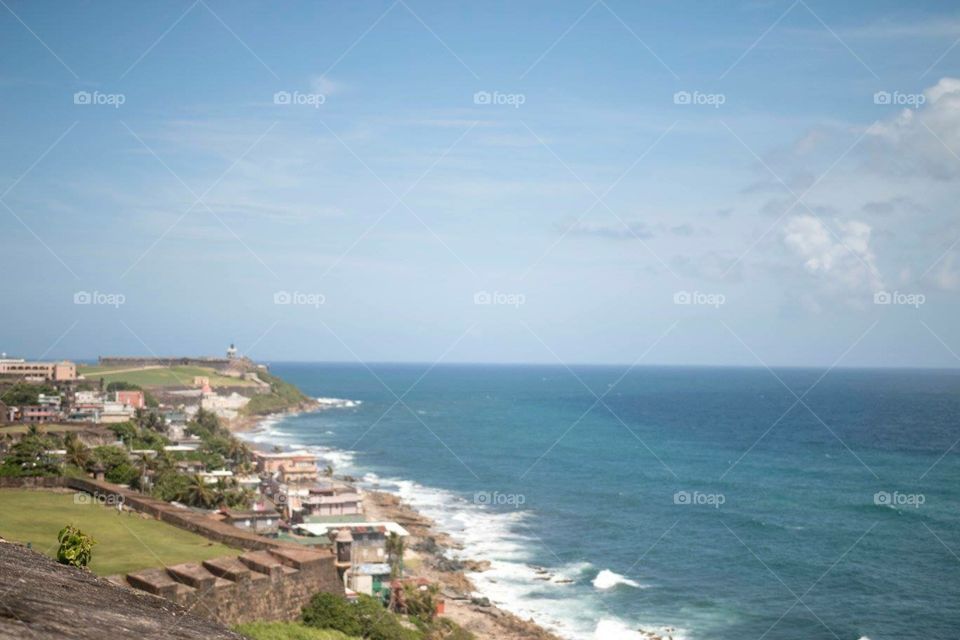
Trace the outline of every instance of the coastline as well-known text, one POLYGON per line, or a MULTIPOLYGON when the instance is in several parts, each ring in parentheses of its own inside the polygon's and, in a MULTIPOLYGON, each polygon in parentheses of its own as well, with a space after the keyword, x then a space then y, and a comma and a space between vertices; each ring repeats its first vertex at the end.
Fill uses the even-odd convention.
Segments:
MULTIPOLYGON (((445 603, 444 615, 475 635, 478 640, 564 640, 531 619, 527 620, 498 607, 485 598, 470 597, 477 589, 466 574, 471 571, 484 571, 490 562, 482 560, 451 560, 447 555, 447 551, 461 548, 450 534, 439 529, 437 523, 401 500, 400 496, 388 491, 363 489, 364 516, 369 519, 394 521, 406 528, 410 534, 405 552, 406 572, 412 577, 423 577, 440 584, 445 603)), ((251 434, 288 417, 315 411, 324 411, 333 407, 315 400, 312 405, 302 405, 288 411, 266 415, 241 417, 227 425, 233 434, 251 434)), ((267 443, 247 443, 256 448, 264 448, 267 443)))
POLYGON ((445 603, 445 615, 475 635, 478 640, 563 640, 532 620, 525 620, 491 603, 485 598, 474 598, 469 595, 477 590, 467 575, 467 571, 484 571, 490 563, 482 560, 452 560, 445 555, 447 550, 460 548, 452 536, 438 529, 435 522, 421 514, 393 493, 365 490, 363 496, 365 515, 373 520, 387 520, 399 523, 410 532, 405 553, 405 561, 413 577, 423 577, 440 584, 445 603))

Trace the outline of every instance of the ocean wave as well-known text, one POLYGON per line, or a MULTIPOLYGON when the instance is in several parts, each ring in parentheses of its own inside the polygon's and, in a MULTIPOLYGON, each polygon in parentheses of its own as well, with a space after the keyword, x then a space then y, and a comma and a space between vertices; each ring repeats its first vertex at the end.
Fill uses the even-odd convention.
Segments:
POLYGON ((598 640, 651 640, 655 638, 672 638, 672 640, 685 640, 687 636, 683 630, 674 627, 664 626, 629 625, 619 619, 603 618, 597 624, 592 636, 598 640))
POLYGON ((314 400, 324 408, 354 408, 359 407, 362 403, 362 401, 356 400, 328 397, 319 397, 314 400))
MULTIPOLYGON (((606 569, 593 577, 594 569, 590 562, 576 561, 551 567, 536 565, 539 542, 538 537, 525 533, 533 514, 522 509, 500 511, 471 501, 454 492, 395 477, 383 477, 372 471, 355 466, 356 452, 315 445, 303 447, 327 460, 339 473, 348 473, 362 478, 358 484, 362 489, 387 491, 396 495, 423 515, 435 521, 438 529, 450 535, 461 548, 448 550, 446 555, 452 559, 487 560, 490 564, 486 571, 468 573, 476 589, 475 595, 486 597, 499 607, 524 619, 530 618, 559 636, 579 640, 614 636, 594 634, 596 625, 595 609, 590 603, 596 592, 589 588, 592 575, 595 582, 605 571, 629 586, 641 586, 606 569)), ((296 436, 280 428, 283 422, 283 417, 264 425, 263 431, 247 433, 262 444, 277 444, 291 449, 290 440, 296 436)), ((629 638, 647 638, 635 634, 629 638)))
POLYGON ((613 588, 619 585, 629 586, 636 588, 645 588, 641 584, 622 575, 616 573, 608 569, 603 569, 597 575, 592 582, 593 586, 598 589, 605 590, 613 588))

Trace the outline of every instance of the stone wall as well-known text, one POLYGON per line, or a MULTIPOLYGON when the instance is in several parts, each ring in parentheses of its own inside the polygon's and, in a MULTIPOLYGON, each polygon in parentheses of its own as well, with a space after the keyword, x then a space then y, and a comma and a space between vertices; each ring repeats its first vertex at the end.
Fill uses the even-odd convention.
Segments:
POLYGON ((263 620, 297 620, 303 606, 319 591, 344 594, 331 553, 305 548, 275 547, 268 550, 248 552, 239 556, 214 559, 198 564, 191 563, 140 571, 122 576, 112 576, 108 579, 118 585, 130 586, 176 602, 196 614, 230 625, 263 620))
POLYGON ((26 488, 30 489, 51 488, 56 488, 65 486, 64 478, 56 476, 54 477, 0 477, 0 488, 26 488))
POLYGON ((344 589, 337 572, 333 553, 326 549, 316 549, 260 536, 209 517, 205 514, 181 508, 110 483, 91 479, 69 478, 62 479, 64 486, 115 502, 120 499, 127 507, 231 547, 249 550, 240 556, 145 570, 109 578, 116 584, 136 588, 171 600, 186 607, 196 614, 230 625, 259 620, 294 620, 299 616, 301 609, 315 593, 322 591, 344 595, 344 589))

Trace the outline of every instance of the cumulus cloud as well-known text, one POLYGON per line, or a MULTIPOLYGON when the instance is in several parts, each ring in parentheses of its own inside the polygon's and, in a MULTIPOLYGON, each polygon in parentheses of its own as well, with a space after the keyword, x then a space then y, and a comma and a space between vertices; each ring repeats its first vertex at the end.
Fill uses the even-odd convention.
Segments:
POLYGON ((820 218, 810 215, 794 216, 786 224, 783 239, 785 246, 801 260, 802 268, 809 274, 821 279, 830 291, 880 290, 884 287, 876 266, 876 258, 870 246, 871 226, 861 221, 836 222, 837 231, 831 232, 820 218))
POLYGON ((960 79, 955 78, 943 78, 935 85, 922 92, 922 100, 916 98, 917 108, 905 108, 892 118, 875 122, 866 131, 869 149, 872 153, 871 165, 876 169, 901 175, 930 177, 939 180, 952 180, 960 175, 960 79))

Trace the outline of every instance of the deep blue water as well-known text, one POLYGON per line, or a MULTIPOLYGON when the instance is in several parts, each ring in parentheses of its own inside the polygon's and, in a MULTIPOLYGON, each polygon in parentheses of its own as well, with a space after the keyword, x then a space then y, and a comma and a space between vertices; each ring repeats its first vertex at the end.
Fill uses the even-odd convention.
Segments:
POLYGON ((626 630, 675 628, 674 636, 699 639, 788 638, 956 638, 960 626, 960 445, 960 371, 831 370, 781 369, 665 368, 510 366, 405 365, 277 364, 272 370, 312 395, 362 400, 361 406, 292 417, 254 437, 291 446, 312 446, 333 456, 339 473, 353 473, 399 492, 464 539, 467 555, 494 560, 493 570, 475 577, 479 588, 492 598, 571 637, 635 637, 626 630))

